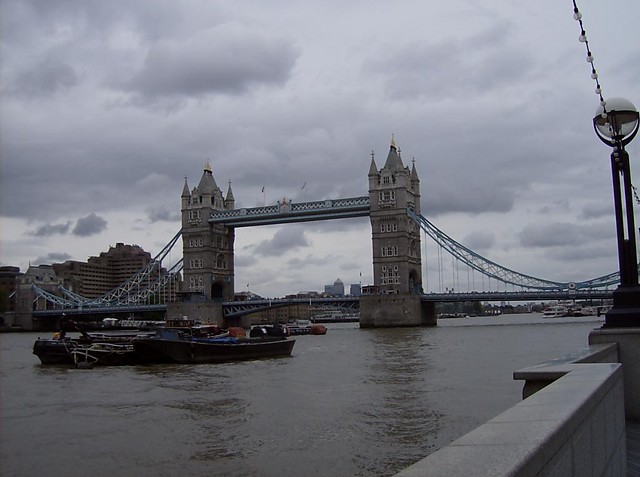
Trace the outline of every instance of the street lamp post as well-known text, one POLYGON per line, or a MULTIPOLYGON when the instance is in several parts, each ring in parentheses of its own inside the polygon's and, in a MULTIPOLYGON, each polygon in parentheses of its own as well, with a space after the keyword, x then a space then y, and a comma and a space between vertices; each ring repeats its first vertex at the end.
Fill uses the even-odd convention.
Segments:
POLYGON ((620 280, 620 284, 613 294, 613 306, 606 315, 604 328, 640 327, 640 286, 638 280, 638 273, 636 235, 633 211, 633 195, 629 162, 629 156, 625 149, 638 132, 639 122, 639 113, 631 102, 622 98, 611 98, 599 107, 593 120, 594 128, 597 135, 604 143, 613 148, 611 155, 611 163, 616 224, 620 280))

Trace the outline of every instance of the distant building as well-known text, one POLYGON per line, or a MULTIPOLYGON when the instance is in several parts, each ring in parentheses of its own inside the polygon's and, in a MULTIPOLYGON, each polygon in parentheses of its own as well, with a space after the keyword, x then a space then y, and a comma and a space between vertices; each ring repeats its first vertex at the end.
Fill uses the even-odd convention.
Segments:
POLYGON ((361 294, 361 285, 359 284, 351 284, 350 287, 350 295, 353 296, 360 296, 361 294))
POLYGON ((21 282, 25 284, 34 284, 40 286, 45 286, 50 285, 57 286, 62 284, 62 282, 55 272, 52 265, 40 265, 36 266, 30 265, 27 271, 21 278, 21 282))
POLYGON ((59 287, 63 285, 63 280, 56 275, 52 265, 40 265, 36 266, 30 265, 26 272, 20 276, 17 283, 16 296, 16 311, 25 310, 43 310, 47 309, 47 304, 46 300, 37 299, 33 300, 34 295, 31 291, 33 284, 40 289, 51 294, 59 294, 59 287))
POLYGON ((339 278, 332 284, 334 285, 325 285, 324 290, 325 290, 325 294, 332 296, 336 296, 340 297, 344 296, 344 284, 339 278))
POLYGON ((18 278, 21 274, 19 267, 9 266, 0 266, 0 291, 1 295, 0 308, 0 312, 15 311, 15 297, 16 285, 18 278))
MULTIPOLYGON (((94 298, 102 296, 127 281, 139 271, 151 263, 152 259, 151 255, 139 246, 117 243, 115 247, 110 247, 107 252, 103 252, 98 256, 91 257, 85 262, 69 260, 63 263, 53 264, 52 268, 55 275, 63 280, 65 287, 78 294, 88 298, 94 298)), ((148 279, 152 282, 157 279, 160 272, 156 269, 148 279)))
MULTIPOLYGON (((254 313, 250 315, 251 324, 278 323, 286 323, 298 320, 310 320, 312 311, 312 307, 310 303, 304 302, 280 307, 269 307, 268 309, 254 313)), ((307 299, 312 298, 316 298, 320 295, 314 291, 306 291, 288 295, 284 298, 292 299, 299 298, 307 299)))

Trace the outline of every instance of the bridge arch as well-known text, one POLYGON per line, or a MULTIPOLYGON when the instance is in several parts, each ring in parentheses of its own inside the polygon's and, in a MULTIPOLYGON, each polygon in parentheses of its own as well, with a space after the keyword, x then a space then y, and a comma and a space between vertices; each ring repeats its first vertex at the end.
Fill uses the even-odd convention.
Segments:
POLYGON ((223 282, 219 281, 212 282, 210 294, 211 298, 214 302, 220 302, 224 301, 225 293, 225 286, 223 282))

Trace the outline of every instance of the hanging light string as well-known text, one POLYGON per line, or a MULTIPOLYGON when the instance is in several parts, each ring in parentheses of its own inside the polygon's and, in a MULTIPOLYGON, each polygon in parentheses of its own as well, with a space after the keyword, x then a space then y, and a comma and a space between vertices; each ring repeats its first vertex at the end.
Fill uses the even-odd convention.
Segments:
MULTIPOLYGON (((580 29, 579 42, 584 43, 586 48, 586 54, 587 52, 586 61, 591 65, 591 78, 595 81, 596 87, 595 92, 598 96, 603 110, 601 114, 602 118, 606 119, 608 115, 607 113, 606 102, 602 94, 602 89, 599 80, 599 76, 595 68, 593 55, 591 51, 582 19, 582 14, 578 8, 575 0, 573 0, 573 4, 574 8, 573 13, 573 18, 579 23, 580 29)), ((632 190, 636 203, 640 204, 640 198, 638 195, 637 188, 632 184, 632 190)), ((609 123, 609 129, 613 137, 614 133, 612 125, 609 123)), ((614 150, 618 148, 620 146, 616 146, 614 150)))
POLYGON ((631 185, 634 197, 636 201, 636 203, 640 205, 640 197, 638 196, 638 192, 636 187, 633 184, 631 185))
MULTIPOLYGON (((591 70, 591 77, 595 82, 596 86, 595 93, 598 95, 603 111, 601 115, 603 119, 607 118, 606 102, 602 94, 602 88, 600 84, 599 77, 594 64, 594 58, 590 48, 586 33, 582 19, 582 14, 578 8, 575 0, 573 0, 574 11, 573 18, 579 23, 580 29, 580 34, 578 40, 585 45, 587 55, 586 56, 586 61, 590 64, 591 70)), ((612 127, 609 123, 609 130, 613 133, 612 127)))

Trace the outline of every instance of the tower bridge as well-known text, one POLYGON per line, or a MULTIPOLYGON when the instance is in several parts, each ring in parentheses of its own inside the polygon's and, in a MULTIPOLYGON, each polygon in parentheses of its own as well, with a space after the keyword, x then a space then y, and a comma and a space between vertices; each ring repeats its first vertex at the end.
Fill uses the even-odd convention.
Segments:
POLYGON ((379 170, 373 153, 368 173, 369 194, 365 196, 296 203, 283 199, 274 205, 237 209, 230 183, 225 195, 216 184, 210 164, 206 163, 198 185, 190 189, 186 177, 181 196, 182 228, 146 268, 140 271, 127 282, 102 297, 87 299, 64 288, 41 288, 37 285, 24 285, 17 302, 26 315, 45 318, 65 311, 69 314, 150 309, 166 309, 167 319, 186 317, 225 324, 248 324, 245 315, 260 308, 293 304, 296 299, 235 302, 235 277, 234 254, 235 228, 369 216, 372 230, 372 261, 374 284, 368 288, 374 292, 357 297, 345 297, 336 305, 360 308, 360 327, 411 326, 435 325, 435 302, 466 301, 528 301, 576 298, 610 298, 609 287, 620 282, 617 272, 581 282, 559 282, 542 279, 511 270, 481 256, 454 240, 420 214, 420 182, 414 161, 409 168, 404 163, 393 138, 385 163, 379 170), (467 293, 423 293, 421 231, 430 237, 440 248, 471 269, 502 284, 522 287, 522 291, 467 293), (149 277, 176 244, 182 237, 182 258, 159 280, 150 284, 149 277), (165 303, 148 303, 148 297, 156 295, 167 287, 177 289, 182 300, 165 303), (40 300, 45 302, 44 308, 37 305, 40 300))
POLYGON ((284 199, 273 206, 237 209, 230 183, 225 196, 217 185, 208 161, 198 185, 190 190, 186 177, 181 197, 184 279, 184 300, 178 303, 170 303, 167 310, 168 317, 214 318, 220 321, 225 320, 222 303, 234 300, 234 251, 235 229, 239 227, 369 216, 372 229, 373 268, 375 295, 362 296, 359 300, 361 326, 410 326, 435 324, 435 309, 430 303, 421 301, 422 273, 419 224, 408 215, 408 209, 420 215, 420 182, 414 162, 411 168, 405 166, 393 138, 385 164, 379 169, 372 154, 368 176, 369 196, 301 203, 292 203, 284 199), (192 300, 189 294, 198 295, 198 300, 192 300))

